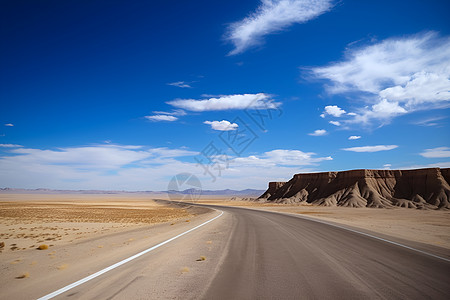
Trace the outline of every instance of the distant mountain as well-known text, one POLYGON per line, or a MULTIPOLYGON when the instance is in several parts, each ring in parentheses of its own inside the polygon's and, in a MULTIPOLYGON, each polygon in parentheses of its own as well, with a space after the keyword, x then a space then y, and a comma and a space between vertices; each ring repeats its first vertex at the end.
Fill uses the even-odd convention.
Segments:
MULTIPOLYGON (((223 190, 202 190, 200 194, 203 195, 219 195, 240 196, 257 196, 261 195, 264 191, 264 190, 249 189, 241 190, 237 190, 225 189, 223 190)), ((190 194, 197 193, 200 191, 196 189, 187 189, 179 192, 177 193, 184 194, 190 194)))
POLYGON ((189 194, 212 195, 237 196, 248 196, 248 197, 261 195, 265 190, 248 189, 242 190, 233 190, 229 189, 221 190, 206 190, 188 189, 180 191, 175 190, 163 191, 119 191, 97 190, 59 190, 39 188, 37 189, 28 189, 6 188, 0 188, 0 193, 4 193, 18 194, 22 193, 35 194, 147 194, 151 195, 160 194, 189 194))

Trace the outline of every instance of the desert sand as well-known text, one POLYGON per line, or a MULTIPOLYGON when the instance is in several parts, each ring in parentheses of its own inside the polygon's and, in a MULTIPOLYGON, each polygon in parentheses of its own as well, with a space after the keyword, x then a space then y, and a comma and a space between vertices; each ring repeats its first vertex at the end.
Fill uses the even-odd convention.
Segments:
POLYGON ((59 272, 73 271, 97 263, 98 257, 108 257, 112 261, 119 261, 125 254, 152 244, 154 239, 165 233, 172 237, 171 231, 191 227, 198 217, 210 211, 205 209, 179 206, 151 199, 146 195, 75 195, 0 194, 0 269, 2 270, 1 291, 18 292, 26 281, 27 286, 43 278, 57 277, 59 272))

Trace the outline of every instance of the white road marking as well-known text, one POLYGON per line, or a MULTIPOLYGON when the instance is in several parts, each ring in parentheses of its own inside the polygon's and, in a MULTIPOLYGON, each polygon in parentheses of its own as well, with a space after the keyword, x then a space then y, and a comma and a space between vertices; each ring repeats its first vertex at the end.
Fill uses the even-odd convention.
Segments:
POLYGON ((231 206, 229 207, 244 209, 260 211, 278 214, 282 214, 292 216, 324 224, 342 229, 356 233, 382 241, 401 247, 423 254, 429 256, 449 262, 450 262, 450 259, 443 257, 424 251, 408 246, 392 241, 379 237, 366 233, 335 224, 320 220, 305 216, 294 213, 274 211, 267 210, 263 209, 243 207, 231 206))
POLYGON ((101 270, 93 274, 75 282, 64 287, 56 291, 39 298, 37 300, 43 300, 50 299, 67 291, 99 276, 118 267, 139 257, 166 244, 180 237, 201 227, 215 220, 223 215, 223 211, 219 210, 221 214, 197 226, 178 235, 156 245, 132 256, 119 262, 101 270))
POLYGON ((392 241, 379 237, 366 233, 335 224, 329 223, 328 222, 308 217, 293 213, 280 212, 276 212, 274 213, 279 213, 294 216, 308 220, 324 224, 342 229, 356 233, 382 241, 414 251, 426 255, 449 262, 450 262, 450 259, 449 259, 436 255, 411 247, 392 241))

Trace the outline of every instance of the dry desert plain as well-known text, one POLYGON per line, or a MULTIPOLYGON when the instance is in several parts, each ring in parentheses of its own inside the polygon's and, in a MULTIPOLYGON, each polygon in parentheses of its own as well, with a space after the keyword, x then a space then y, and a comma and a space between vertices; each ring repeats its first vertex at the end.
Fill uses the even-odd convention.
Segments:
MULTIPOLYGON (((21 299, 36 298, 76 280, 108 266, 101 261, 107 257, 109 262, 115 262, 194 227, 215 216, 218 212, 196 206, 172 204, 166 201, 168 195, 114 194, 110 195, 26 194, 0 194, 0 264, 2 279, 0 283, 1 299, 21 299)), ((235 200, 231 201, 229 197, 205 197, 195 201, 196 204, 215 206, 233 206, 252 209, 298 214, 305 217, 318 219, 366 232, 428 250, 444 257, 450 257, 450 210, 419 210, 402 208, 384 209, 362 208, 320 207, 310 205, 292 205, 259 203, 235 200)), ((212 280, 221 259, 221 251, 227 244, 225 236, 221 236, 219 224, 210 223, 212 233, 185 241, 186 247, 182 253, 176 252, 169 257, 169 252, 163 253, 152 268, 170 259, 172 268, 167 275, 170 279, 170 285, 166 280, 152 291, 154 298, 177 298, 179 294, 170 295, 170 288, 182 289, 186 298, 194 298, 199 280, 212 280)), ((138 298, 143 296, 136 294, 120 294, 132 298, 138 298)), ((94 298, 99 296, 90 295, 86 298, 94 298)))

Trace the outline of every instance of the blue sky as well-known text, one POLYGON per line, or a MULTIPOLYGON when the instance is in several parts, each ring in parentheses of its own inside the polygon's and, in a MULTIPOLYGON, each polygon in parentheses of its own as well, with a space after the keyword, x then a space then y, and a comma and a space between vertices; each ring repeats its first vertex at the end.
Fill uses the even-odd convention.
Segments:
POLYGON ((450 167, 450 26, 448 1, 395 1, 259 0, 252 1, 14 1, 4 4, 1 12, 0 161, 0 187, 32 188, 129 190, 165 190, 171 178, 178 173, 188 172, 198 176, 205 189, 226 189, 265 188, 268 181, 287 180, 295 173, 344 170, 361 168, 394 169, 429 167, 450 167))

